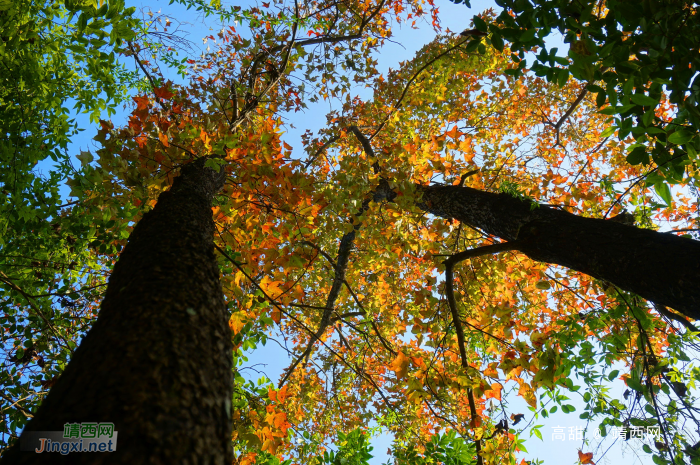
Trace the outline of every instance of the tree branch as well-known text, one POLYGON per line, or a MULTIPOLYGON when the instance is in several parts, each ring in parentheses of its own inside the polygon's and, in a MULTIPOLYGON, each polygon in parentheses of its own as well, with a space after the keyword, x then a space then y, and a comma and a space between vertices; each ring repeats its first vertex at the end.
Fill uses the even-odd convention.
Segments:
POLYGON ((465 39, 429 60, 425 65, 418 69, 405 85, 403 90, 396 102, 372 135, 369 139, 372 140, 381 130, 393 114, 400 106, 407 93, 409 88, 422 72, 438 60, 467 42, 470 39, 465 39))
MULTIPOLYGON (((462 368, 466 371, 469 367, 466 350, 465 336, 456 303, 454 292, 454 277, 453 268, 455 264, 469 258, 511 250, 516 250, 517 245, 516 241, 496 244, 467 250, 451 256, 443 262, 446 266, 445 275, 445 288, 448 302, 456 332, 462 368)), ((476 409, 475 402, 472 390, 468 388, 467 393, 472 421, 471 423, 472 427, 476 427, 476 420, 478 416, 476 409)), ((475 441, 477 454, 477 465, 483 465, 483 459, 481 456, 481 439, 475 441)))
POLYGON ((585 87, 579 94, 575 100, 561 118, 557 122, 554 126, 554 128, 558 133, 560 129, 564 122, 568 119, 578 106, 587 94, 589 92, 585 87))
POLYGON ((664 316, 668 318, 676 321, 680 323, 684 326, 689 330, 695 332, 700 331, 697 327, 686 319, 681 316, 674 313, 668 310, 665 306, 657 304, 653 302, 652 303, 657 312, 664 316))
POLYGON ((48 318, 44 314, 32 301, 32 296, 25 292, 11 281, 9 277, 0 271, 0 280, 25 297, 30 307, 36 315, 40 317, 42 320, 52 332, 58 341, 61 341, 67 350, 72 354, 73 350, 67 340, 63 336, 59 334, 54 326, 48 318))

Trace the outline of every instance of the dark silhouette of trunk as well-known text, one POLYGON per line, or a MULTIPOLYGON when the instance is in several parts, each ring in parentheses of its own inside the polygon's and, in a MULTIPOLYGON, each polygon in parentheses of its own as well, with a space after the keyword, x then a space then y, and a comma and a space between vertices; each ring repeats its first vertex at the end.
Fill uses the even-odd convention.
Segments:
POLYGON ((559 209, 535 204, 504 193, 492 193, 460 186, 418 186, 423 198, 417 205, 424 210, 442 218, 452 218, 508 241, 518 241, 514 248, 534 260, 560 265, 606 281, 655 303, 673 308, 691 319, 700 319, 700 242, 671 234, 642 229, 608 220, 580 217, 559 209))
POLYGON ((233 458, 231 444, 232 346, 213 243, 212 197, 223 185, 225 175, 204 167, 204 158, 183 167, 170 190, 161 194, 155 207, 138 222, 112 273, 98 318, 78 348, 61 376, 24 431, 64 431, 64 423, 113 422, 118 435, 116 452, 39 453, 20 451, 17 443, 3 456, 2 464, 186 464, 229 465, 233 458))

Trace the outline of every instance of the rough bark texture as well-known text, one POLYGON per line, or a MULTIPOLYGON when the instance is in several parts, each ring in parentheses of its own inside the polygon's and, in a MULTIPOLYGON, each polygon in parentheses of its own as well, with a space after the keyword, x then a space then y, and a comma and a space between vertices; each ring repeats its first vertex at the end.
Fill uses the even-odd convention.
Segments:
POLYGON ((230 464, 233 457, 231 447, 232 349, 227 317, 212 240, 214 229, 211 208, 212 197, 223 185, 224 175, 205 168, 201 159, 184 167, 170 190, 160 195, 157 205, 137 224, 112 273, 99 316, 63 373, 25 430, 30 431, 63 431, 64 423, 87 422, 113 422, 118 433, 117 451, 110 453, 36 453, 19 451, 18 443, 3 456, 2 464, 68 463, 73 464, 230 464))
POLYGON ((452 186, 420 186, 422 197, 419 207, 437 216, 455 219, 509 241, 519 240, 518 250, 535 260, 564 266, 610 282, 655 303, 670 307, 693 319, 700 319, 700 242, 670 234, 641 229, 608 220, 580 217, 558 209, 545 206, 532 207, 532 203, 504 193, 490 193, 466 187, 452 186))

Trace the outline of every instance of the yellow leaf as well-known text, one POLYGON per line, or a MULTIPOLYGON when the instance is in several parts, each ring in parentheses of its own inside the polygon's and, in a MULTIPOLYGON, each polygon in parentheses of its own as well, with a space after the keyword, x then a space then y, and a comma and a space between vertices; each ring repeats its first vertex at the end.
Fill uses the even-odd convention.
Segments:
POLYGON ((229 320, 229 326, 234 334, 238 334, 242 330, 245 325, 245 320, 244 322, 245 317, 242 312, 233 313, 229 320))
POLYGON ((537 404, 536 397, 534 392, 530 385, 526 381, 521 381, 520 387, 518 393, 522 397, 525 399, 525 400, 531 407, 536 408, 537 404))

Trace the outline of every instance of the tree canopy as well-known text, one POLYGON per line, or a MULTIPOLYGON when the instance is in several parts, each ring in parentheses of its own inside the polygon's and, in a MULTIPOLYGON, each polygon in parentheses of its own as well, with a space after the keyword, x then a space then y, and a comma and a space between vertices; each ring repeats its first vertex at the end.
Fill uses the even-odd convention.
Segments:
POLYGON ((117 104, 124 102, 139 76, 129 72, 115 58, 124 42, 134 38, 139 24, 133 16, 134 10, 123 3, 8 1, 0 3, 0 107, 0 180, 2 192, 0 199, 0 274, 3 329, 4 368, 1 374, 3 411, 2 444, 24 423, 69 357, 93 312, 90 308, 77 308, 78 303, 97 299, 103 278, 85 272, 103 270, 103 261, 88 249, 90 231, 96 222, 81 215, 82 210, 68 207, 78 205, 80 201, 63 203, 59 190, 72 172, 68 146, 80 129, 72 116, 76 112, 87 112, 95 124, 101 114, 112 115, 117 104), (17 373, 17 366, 31 362, 36 368, 17 373), (52 169, 36 169, 39 162, 45 166, 55 163, 52 169))
MULTIPOLYGON (((33 199, 40 182, 31 161, 2 182, 30 200, 10 218, 0 253, 4 327, 3 446, 15 440, 18 427, 56 424, 70 402, 91 408, 87 385, 104 381, 127 404, 109 403, 99 413, 133 421, 136 402, 147 398, 166 420, 179 416, 188 395, 202 399, 201 416, 212 415, 215 432, 194 426, 193 437, 231 438, 233 451, 211 456, 240 463, 368 463, 373 423, 394 433, 394 463, 514 463, 530 437, 542 435, 536 423, 555 407, 574 413, 567 396, 582 396, 581 420, 601 421, 600 434, 658 426, 658 435, 642 445, 656 463, 699 462, 695 399, 697 330, 693 322, 700 312, 697 172, 692 44, 662 45, 662 35, 636 34, 637 26, 692 33, 697 11, 680 2, 661 26, 625 9, 541 4, 507 3, 503 14, 482 13, 463 35, 444 32, 386 75, 376 69, 393 26, 428 19, 439 30, 439 15, 430 2, 385 0, 376 4, 358 1, 273 3, 231 10, 225 27, 211 37, 213 50, 185 62, 189 82, 177 85, 148 65, 136 36, 116 52, 135 59, 151 88, 135 96, 127 124, 101 120, 96 150, 82 153, 68 183, 76 201, 59 208, 58 175, 52 178, 52 199, 33 199), (294 360, 279 380, 256 384, 242 378, 246 352, 269 342, 275 337, 294 360), (283 134, 290 125, 304 127, 304 111, 317 111, 320 100, 331 105, 325 129, 304 135, 301 147, 292 147, 283 134), (554 28, 569 29, 570 58, 560 57, 541 40, 554 28), (628 387, 622 399, 610 397, 609 387, 620 379, 628 387), (108 361, 93 381, 85 372, 102 358, 108 361), (537 64, 526 70, 524 52, 536 48, 537 64), (508 403, 517 394, 530 411, 513 410, 508 403), (370 99, 355 95, 358 84, 373 90, 370 99), (160 386, 149 392, 136 372, 160 386)), ((60 109, 75 87, 65 87, 50 115, 65 122, 60 109)), ((593 431, 578 461, 593 464, 593 431)), ((93 17, 115 17, 111 6, 89 9, 93 17)), ((34 129, 43 125, 41 113, 23 116, 34 129)), ((1 175, 10 176, 11 162, 26 159, 13 154, 1 175)), ((43 86, 29 82, 28 99, 43 86)), ((136 446, 127 453, 147 460, 136 446)), ((61 126, 54 137, 65 137, 69 130, 61 126)))
MULTIPOLYGON (((668 185, 683 181, 686 165, 697 162, 700 120, 698 105, 700 86, 697 76, 699 66, 697 36, 700 24, 695 2, 655 0, 636 4, 625 1, 542 1, 496 0, 503 12, 490 24, 475 16, 474 30, 478 32, 472 42, 476 46, 480 37, 489 34, 486 40, 499 50, 503 50, 505 40, 509 42, 513 60, 518 63, 518 68, 507 72, 517 76, 526 68, 526 50, 535 52, 531 71, 551 82, 565 83, 570 76, 586 84, 578 98, 571 103, 573 109, 588 92, 595 96, 595 102, 603 114, 611 116, 607 136, 616 132, 621 141, 632 135, 635 141, 627 147, 627 161, 633 165, 651 166, 655 171, 647 176, 647 183, 654 184, 660 196, 669 199, 668 185), (557 47, 548 46, 545 41, 557 33, 561 35, 565 44, 569 44, 568 53, 562 54, 557 47)), ((559 129, 554 120, 549 123, 559 129)))

